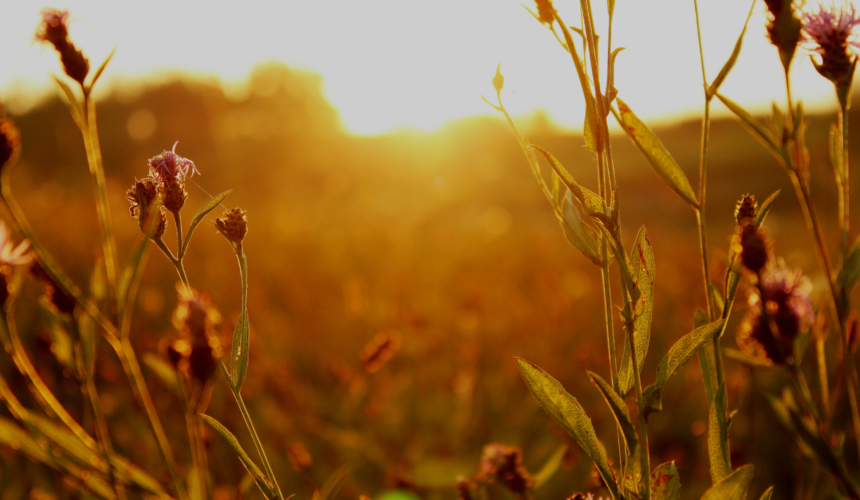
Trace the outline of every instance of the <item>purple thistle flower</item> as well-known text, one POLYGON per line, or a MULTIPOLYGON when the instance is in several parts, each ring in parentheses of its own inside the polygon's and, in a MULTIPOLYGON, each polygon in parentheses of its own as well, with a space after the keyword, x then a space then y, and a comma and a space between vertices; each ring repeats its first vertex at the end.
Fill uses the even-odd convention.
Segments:
POLYGON ((160 154, 154 157, 149 159, 150 175, 157 178, 162 184, 168 179, 178 179, 184 184, 189 173, 193 176, 194 173, 200 174, 193 162, 176 154, 175 149, 179 141, 176 141, 171 151, 164 151, 160 154))
POLYGON ((821 3, 816 10, 807 10, 803 15, 803 26, 804 40, 810 51, 816 53, 820 56, 820 62, 814 61, 816 68, 820 74, 834 83, 838 87, 850 85, 856 61, 856 57, 860 51, 860 41, 853 29, 860 24, 860 18, 853 4, 843 1, 842 6, 837 6, 835 2, 828 5, 821 3))

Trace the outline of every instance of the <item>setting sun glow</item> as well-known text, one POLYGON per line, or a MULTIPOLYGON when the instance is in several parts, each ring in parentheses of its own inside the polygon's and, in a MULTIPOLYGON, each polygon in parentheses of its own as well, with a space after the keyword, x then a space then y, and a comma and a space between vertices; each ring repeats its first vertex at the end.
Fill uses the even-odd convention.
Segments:
MULTIPOLYGON (((157 83, 178 74, 219 78, 230 93, 245 93, 244 78, 255 65, 274 60, 322 74, 325 94, 339 112, 344 127, 353 134, 372 135, 404 128, 431 130, 460 117, 495 113, 481 99, 481 94, 493 99, 492 75, 498 62, 507 81, 501 97, 513 115, 524 117, 546 108, 552 121, 565 128, 580 129, 584 110, 570 59, 544 27, 535 21, 517 1, 490 0, 418 2, 371 0, 360 2, 277 2, 252 0, 239 4, 154 0, 146 2, 62 1, 49 4, 43 1, 7 2, 1 9, 0 91, 9 107, 24 109, 54 90, 49 74, 59 71, 55 53, 32 40, 42 7, 51 6, 70 10, 70 33, 96 66, 116 45, 117 49, 101 92, 132 91, 142 83, 157 83)), ((628 47, 617 56, 616 85, 620 96, 650 122, 697 116, 702 107, 702 84, 693 5, 690 1, 634 2, 619 0, 616 7, 612 47, 628 47)), ((769 108, 771 96, 784 94, 778 57, 765 36, 765 5, 756 3, 740 59, 721 91, 754 112, 769 108)), ((727 0, 700 4, 707 74, 712 80, 730 53, 751 3, 747 0, 727 0)), ((812 108, 833 102, 831 85, 816 74, 807 56, 794 63, 796 93, 812 108)), ((580 24, 575 2, 557 2, 557 8, 569 25, 580 24)), ((598 9, 598 22, 606 24, 605 10, 598 9)), ((721 106, 715 106, 715 114, 725 113, 721 106)))

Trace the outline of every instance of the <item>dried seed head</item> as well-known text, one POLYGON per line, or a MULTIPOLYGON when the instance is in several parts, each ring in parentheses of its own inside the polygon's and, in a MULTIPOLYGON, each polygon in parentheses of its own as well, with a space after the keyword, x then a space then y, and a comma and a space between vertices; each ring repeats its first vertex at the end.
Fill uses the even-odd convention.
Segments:
POLYGON ((499 63, 495 74, 492 80, 493 85, 496 91, 500 93, 503 88, 504 84, 504 77, 500 71, 500 63, 499 63))
POLYGON ((765 0, 769 12, 767 30, 770 41, 778 49, 784 69, 788 70, 801 37, 801 23, 797 16, 795 7, 792 0, 765 0))
POLYGON ((67 20, 69 15, 67 11, 48 8, 42 11, 42 21, 37 30, 36 40, 52 44, 60 56, 66 74, 82 86, 89 70, 89 60, 75 46, 68 37, 67 20))
POLYGON ((754 196, 746 193, 737 203, 736 206, 735 215, 738 225, 743 226, 754 221, 757 213, 757 202, 754 196))
POLYGON ((20 138, 20 133, 12 121, 0 115, 0 169, 5 168, 16 160, 20 154, 21 147, 20 138))
POLYGON ((500 480, 511 492, 523 497, 527 496, 532 487, 533 483, 531 476, 522 465, 522 453, 518 447, 511 446, 495 443, 484 446, 481 458, 481 465, 477 477, 483 480, 491 481, 495 478, 500 480))
POLYGON ((538 20, 542 23, 549 25, 553 24, 554 18, 553 14, 557 11, 554 8, 551 0, 537 0, 535 1, 538 13, 538 20))
POLYGON ((292 441, 287 449, 288 453, 288 458, 294 470, 301 473, 307 471, 312 465, 312 459, 308 451, 302 442, 298 441, 292 441))
POLYGON ((740 247, 739 254, 742 262, 745 267, 754 273, 758 274, 763 269, 770 259, 771 247, 771 242, 764 232, 754 224, 749 223, 740 227, 737 235, 735 239, 736 245, 740 247))
POLYGON ((239 208, 234 208, 231 210, 226 210, 222 216, 216 219, 215 223, 218 228, 227 239, 234 243, 241 243, 247 234, 247 224, 246 211, 239 208))
POLYGON ((188 195, 184 182, 178 177, 166 177, 161 185, 161 190, 163 194, 163 204, 166 209, 174 213, 178 213, 184 205, 188 195))
MULTIPOLYGON (((803 24, 804 40, 809 46, 810 50, 820 55, 820 62, 813 60, 815 66, 819 73, 837 86, 837 91, 842 90, 847 94, 847 90, 851 83, 856 62, 857 49, 860 48, 860 42, 853 29, 860 24, 860 17, 857 13, 854 5, 843 1, 843 6, 819 4, 818 8, 805 12, 803 16, 803 24)), ((840 95, 840 99, 847 96, 840 95)))
POLYGON ((379 332, 364 348, 361 356, 361 360, 366 372, 371 373, 377 372, 386 362, 392 358, 400 346, 400 342, 399 335, 395 332, 379 332))

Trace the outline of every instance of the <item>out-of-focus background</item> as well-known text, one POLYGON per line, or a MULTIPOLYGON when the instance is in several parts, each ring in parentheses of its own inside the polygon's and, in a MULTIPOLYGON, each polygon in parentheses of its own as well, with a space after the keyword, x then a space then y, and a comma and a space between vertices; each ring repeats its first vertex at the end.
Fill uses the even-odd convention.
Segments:
MULTIPOLYGON (((213 194, 235 188, 225 205, 247 209, 250 229, 245 245, 250 275, 251 369, 243 391, 284 490, 305 499, 342 463, 353 469, 340 497, 454 498, 454 478, 476 473, 483 444, 499 442, 522 447, 525 467, 533 472, 563 443, 572 444, 561 471, 535 497, 550 500, 594 487, 589 460, 531 397, 512 359, 523 357, 545 368, 582 402, 612 457, 615 445, 614 423, 598 392, 587 382, 586 369, 608 376, 599 270, 569 245, 505 122, 494 116, 462 117, 427 132, 419 123, 393 119, 361 130, 327 92, 328 78, 306 69, 273 62, 255 65, 242 84, 199 75, 159 76, 145 83, 114 79, 98 99, 99 125, 111 207, 121 257, 142 237, 124 199, 125 189, 147 173, 147 159, 179 142, 175 152, 194 161, 201 173, 189 184, 188 217, 213 194), (400 349, 377 372, 368 373, 360 356, 380 332, 399 338, 400 349), (310 463, 295 459, 300 448, 307 450, 310 463)), ((59 97, 35 98, 11 82, 0 96, 22 133, 23 153, 12 178, 13 188, 43 242, 79 283, 85 283, 99 251, 97 222, 81 136, 59 97)), ((656 255, 657 273, 652 341, 643 372, 646 385, 669 346, 693 327, 693 314, 705 304, 693 211, 652 173, 644 159, 618 130, 613 135, 624 240, 630 242, 644 224, 656 255)), ((812 277, 818 299, 824 288, 789 180, 765 150, 735 121, 720 117, 712 123, 708 185, 708 239, 714 283, 723 283, 735 201, 746 192, 761 198, 783 189, 765 225, 780 256, 812 277)), ((778 497, 788 499, 805 460, 771 414, 761 394, 787 383, 779 373, 751 371, 727 360, 729 404, 740 411, 732 426, 732 459, 757 466, 753 496, 775 483, 778 497)), ((706 446, 707 408, 698 364, 694 359, 664 391, 664 411, 652 417, 649 426, 653 464, 676 460, 685 497, 695 498, 710 485, 706 446)), ((154 440, 113 353, 102 344, 97 377, 116 449, 160 477, 165 475, 154 440)), ((219 330, 228 343, 240 306, 240 278, 231 249, 207 222, 196 233, 185 265, 192 285, 210 297, 224 317, 219 330)), ((175 333, 171 317, 177 302, 175 271, 162 255, 152 254, 141 289, 132 336, 138 352, 158 354, 158 340, 175 333)), ((595 163, 580 137, 552 114, 523 108, 518 123, 531 141, 554 153, 583 185, 596 186, 595 163)), ((42 374, 73 412, 80 412, 84 403, 75 385, 53 359, 51 337, 37 307, 38 288, 30 282, 19 307, 25 340, 42 374)), ((835 192, 827 158, 827 130, 836 115, 826 93, 811 92, 821 105, 808 116, 813 200, 834 246, 835 192)), ((22 498, 32 490, 65 494, 58 475, 0 448, 0 498, 22 498)), ((649 110, 661 139, 696 183, 701 125, 691 109, 678 109, 675 122, 649 110)), ((231 498, 245 470, 218 435, 207 436, 217 499, 231 498)), ((175 396, 147 371, 157 405, 181 464, 189 463, 183 416, 175 396)), ((218 379, 208 412, 235 431, 248 450, 253 448, 227 387, 218 379)), ((517 6, 522 32, 539 32, 555 66, 566 57, 549 34, 517 6)), ((779 71, 776 55, 762 38, 761 24, 747 34, 751 54, 740 67, 759 64, 754 54, 770 54, 767 64, 779 71)), ((493 95, 491 82, 494 60, 477 60, 484 83, 469 99, 493 95)), ((730 347, 745 305, 743 284, 723 346, 730 347)), ((371 113, 398 107, 378 97, 357 98, 371 113)), ((533 88, 522 83, 504 99, 544 93, 539 75, 533 88)), ((618 73, 621 96, 644 79, 618 73)), ((166 18, 168 28, 148 27, 148 35, 159 39, 178 33, 166 18)), ((746 5, 727 30, 729 48, 742 25, 746 5)), ((758 87, 760 82, 738 73, 734 86, 758 87)), ((510 44, 517 31, 480 44, 510 44)), ((676 85, 658 73, 648 75, 659 87, 676 85)), ((372 67, 352 71, 356 80, 371 79, 372 67)), ((9 359, 1 360, 4 375, 16 381, 9 359)), ((509 81, 535 76, 505 69, 509 81)), ((431 99, 426 89, 408 96, 418 102, 431 99)), ((638 98, 643 108, 671 100, 638 98)), ((783 107, 784 94, 777 86, 770 95, 783 107)), ((839 407, 834 421, 845 424, 847 409, 839 407)), ((433 75, 415 72, 413 84, 433 75)), ((689 14, 678 32, 689 32, 689 14)), ((243 60, 244 51, 222 55, 243 60)), ((663 36, 655 23, 647 33, 663 36)), ((25 403, 36 404, 21 390, 25 403)))

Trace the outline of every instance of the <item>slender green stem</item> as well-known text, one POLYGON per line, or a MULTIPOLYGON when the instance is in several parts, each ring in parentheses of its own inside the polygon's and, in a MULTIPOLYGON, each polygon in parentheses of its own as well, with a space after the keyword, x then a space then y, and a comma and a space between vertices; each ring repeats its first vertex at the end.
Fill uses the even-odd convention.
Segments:
POLYGON ((815 338, 816 358, 816 362, 818 371, 817 376, 818 377, 821 402, 823 413, 823 417, 825 428, 829 425, 831 418, 829 388, 827 370, 825 347, 823 335, 819 335, 815 338))
MULTIPOLYGON (((643 395, 639 363, 636 354, 633 323, 632 325, 632 321, 625 325, 627 339, 631 347, 630 352, 638 404, 637 414, 639 422, 639 433, 641 460, 641 474, 644 485, 640 495, 642 499, 648 500, 650 495, 650 454, 647 430, 647 424, 644 409, 645 401, 643 395)), ((623 293, 626 303, 625 307, 632 312, 632 305, 630 301, 629 293, 626 289, 623 293)))
POLYGON ((82 389, 90 405, 95 421, 95 425, 103 458, 108 466, 109 478, 119 500, 127 499, 124 487, 117 480, 110 458, 114 454, 107 424, 100 402, 93 374, 87 372, 85 375, 86 379, 82 385, 82 389))
POLYGON ((190 290, 190 285, 181 259, 176 258, 171 251, 166 245, 161 237, 153 239, 156 245, 164 254, 176 269, 182 283, 190 290))
POLYGON ((284 500, 284 497, 279 486, 256 430, 246 407, 243 399, 239 391, 233 391, 233 393, 241 412, 246 425, 250 432, 256 448, 265 468, 266 472, 274 487, 279 500, 284 500))

